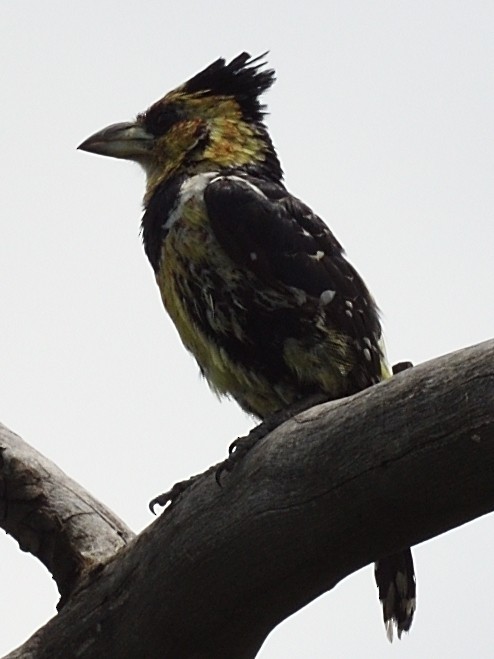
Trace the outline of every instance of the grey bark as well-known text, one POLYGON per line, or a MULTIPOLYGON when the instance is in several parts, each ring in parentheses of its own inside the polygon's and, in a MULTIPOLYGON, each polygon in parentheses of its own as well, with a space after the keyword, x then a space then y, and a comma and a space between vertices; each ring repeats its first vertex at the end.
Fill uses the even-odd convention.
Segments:
MULTIPOLYGON (((270 631, 281 621, 361 567, 382 556, 440 534, 494 509, 494 340, 418 366, 350 398, 317 406, 283 424, 258 444, 231 473, 224 475, 220 489, 210 469, 174 505, 134 540, 124 531, 124 544, 106 564, 98 558, 99 567, 74 586, 62 610, 19 649, 8 655, 9 659, 98 658, 253 659, 270 631)), ((105 522, 94 532, 107 537, 107 548, 120 533, 118 524, 105 522)), ((20 525, 8 529, 15 535, 20 525)))
POLYGON ((48 568, 57 583, 62 605, 72 591, 90 572, 106 562, 135 535, 116 515, 93 497, 55 465, 7 428, 0 423, 0 526, 17 540, 21 549, 34 555, 48 568))

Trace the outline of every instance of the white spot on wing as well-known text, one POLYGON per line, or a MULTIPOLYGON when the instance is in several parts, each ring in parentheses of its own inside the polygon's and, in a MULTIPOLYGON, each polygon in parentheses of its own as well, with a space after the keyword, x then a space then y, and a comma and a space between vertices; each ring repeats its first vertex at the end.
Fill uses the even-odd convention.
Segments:
POLYGON ((255 252, 251 252, 250 255, 251 262, 252 261, 256 261, 257 259, 257 254, 255 252))
POLYGON ((326 305, 331 303, 335 296, 336 292, 336 291, 328 289, 324 291, 323 291, 320 296, 320 301, 322 305, 326 305))

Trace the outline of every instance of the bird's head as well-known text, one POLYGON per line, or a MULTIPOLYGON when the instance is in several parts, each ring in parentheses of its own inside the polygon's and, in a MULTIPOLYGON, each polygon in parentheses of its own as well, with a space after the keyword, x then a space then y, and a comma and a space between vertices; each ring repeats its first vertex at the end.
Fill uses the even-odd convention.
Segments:
POLYGON ((265 106, 261 104, 258 97, 274 83, 274 71, 264 68, 263 56, 252 59, 247 53, 243 53, 227 64, 223 58, 218 60, 155 103, 132 122, 113 124, 91 136, 80 145, 80 149, 98 154, 133 160, 142 165, 147 175, 147 198, 151 195, 157 185, 179 172, 195 173, 233 167, 249 167, 277 181, 282 177, 281 168, 263 120, 265 106))

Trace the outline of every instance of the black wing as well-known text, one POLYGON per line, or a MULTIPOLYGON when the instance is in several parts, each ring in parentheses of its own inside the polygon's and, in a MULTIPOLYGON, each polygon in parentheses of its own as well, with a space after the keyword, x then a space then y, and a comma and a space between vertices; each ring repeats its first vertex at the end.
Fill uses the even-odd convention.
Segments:
MULTIPOLYGON (((327 316, 332 326, 350 336, 362 350, 374 348, 381 333, 378 310, 362 279, 345 257, 342 247, 322 220, 298 199, 289 194, 283 186, 254 178, 244 179, 237 176, 223 176, 214 180, 207 186, 204 196, 211 225, 220 245, 234 262, 250 270, 265 284, 275 288, 292 287, 302 291, 316 303, 328 303, 327 316)), ((373 353, 372 360, 377 368, 378 364, 373 353)))

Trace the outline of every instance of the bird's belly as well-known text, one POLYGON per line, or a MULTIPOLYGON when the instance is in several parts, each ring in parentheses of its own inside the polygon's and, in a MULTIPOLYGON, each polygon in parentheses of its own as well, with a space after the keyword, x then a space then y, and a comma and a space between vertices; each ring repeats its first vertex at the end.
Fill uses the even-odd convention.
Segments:
POLYGON ((163 247, 161 265, 157 280, 164 304, 185 346, 194 356, 205 378, 216 393, 231 396, 248 412, 263 417, 311 393, 324 391, 330 399, 348 395, 348 375, 351 365, 348 346, 341 335, 318 322, 317 309, 309 307, 297 291, 277 291, 258 280, 253 273, 234 264, 219 246, 210 228, 189 215, 189 221, 177 222, 167 236, 163 247))
MULTIPOLYGON (((205 229, 193 232, 182 227, 180 231, 170 232, 163 248, 162 267, 157 275, 157 281, 165 307, 173 322, 185 347, 193 354, 202 373, 215 393, 232 397, 247 411, 261 417, 288 404, 297 397, 296 384, 291 387, 281 386, 278 381, 287 378, 281 373, 285 369, 282 359, 278 359, 279 364, 262 364, 264 347, 270 336, 267 323, 265 341, 258 340, 257 346, 253 344, 246 327, 248 310, 243 307, 241 296, 250 286, 245 277, 245 273, 234 267, 222 254, 218 253, 214 240, 205 229)), ((267 361, 273 362, 272 355, 267 361)))

